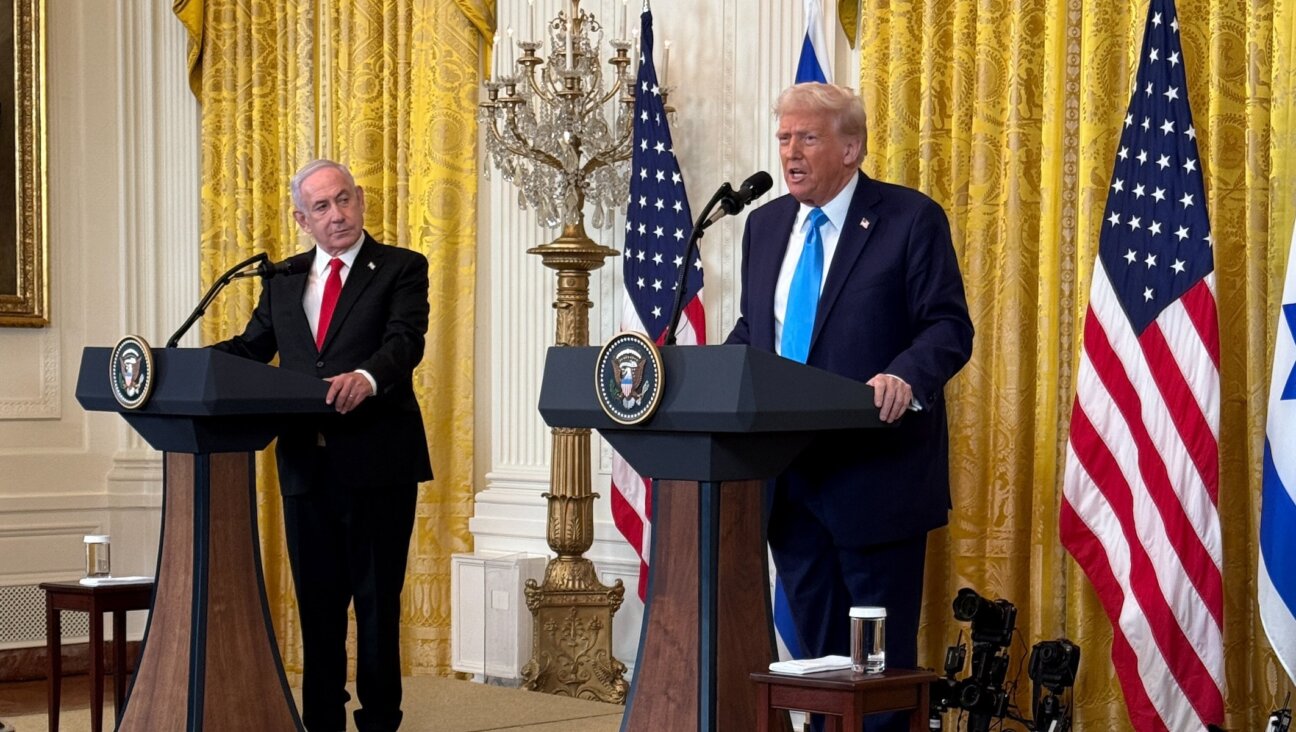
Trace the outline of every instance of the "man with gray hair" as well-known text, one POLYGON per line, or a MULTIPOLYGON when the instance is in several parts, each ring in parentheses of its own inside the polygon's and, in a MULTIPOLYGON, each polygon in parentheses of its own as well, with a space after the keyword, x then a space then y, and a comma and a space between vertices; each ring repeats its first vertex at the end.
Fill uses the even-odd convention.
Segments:
POLYGON ((280 367, 316 376, 330 383, 325 400, 336 412, 309 422, 295 422, 279 435, 276 449, 288 552, 297 596, 303 642, 302 721, 310 732, 345 731, 348 607, 354 601, 357 626, 356 688, 361 706, 354 714, 360 732, 391 732, 401 723, 400 600, 415 512, 418 482, 433 478, 421 413, 412 385, 413 371, 423 357, 429 310, 428 260, 417 252, 381 244, 363 230, 364 192, 343 164, 318 159, 304 166, 291 180, 294 219, 317 246, 287 260, 289 275, 265 280, 258 305, 242 334, 212 347, 264 363, 279 355, 280 367))
MULTIPOLYGON (((851 90, 829 84, 805 83, 785 89, 776 105, 780 159, 788 193, 750 213, 743 236, 741 315, 726 342, 746 344, 872 385, 881 418, 895 427, 865 432, 825 433, 766 489, 767 534, 775 564, 789 601, 799 642, 806 656, 849 655, 849 609, 855 605, 887 608, 886 659, 888 667, 915 668, 927 531, 947 524, 950 504, 947 430, 942 388, 971 357, 973 330, 946 215, 937 203, 917 191, 871 179, 859 170, 866 152, 866 116, 861 100, 851 90)), ((881 714, 866 721, 869 731, 908 729, 904 716, 881 714)))

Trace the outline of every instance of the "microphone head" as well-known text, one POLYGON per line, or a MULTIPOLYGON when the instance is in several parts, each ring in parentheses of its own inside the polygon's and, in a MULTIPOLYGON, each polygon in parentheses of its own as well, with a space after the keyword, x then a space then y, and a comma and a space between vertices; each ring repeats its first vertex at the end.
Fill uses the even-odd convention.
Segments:
POLYGON ((758 171, 746 179, 742 184, 741 188, 747 200, 749 201, 763 194, 771 189, 773 185, 773 181, 771 175, 765 171, 758 171))
POLYGON ((296 259, 290 258, 270 265, 267 277, 273 277, 277 275, 290 275, 297 274, 296 259))

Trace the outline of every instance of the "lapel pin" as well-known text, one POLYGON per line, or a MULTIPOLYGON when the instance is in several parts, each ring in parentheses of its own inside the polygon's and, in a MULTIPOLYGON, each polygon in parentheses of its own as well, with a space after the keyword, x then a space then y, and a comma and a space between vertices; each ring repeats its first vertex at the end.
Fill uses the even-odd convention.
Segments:
POLYGON ((367 265, 368 267, 371 271, 376 269, 375 265, 371 260, 367 265))
POLYGON ((866 230, 870 228, 870 222, 867 218, 863 218, 860 223, 861 227, 866 230))

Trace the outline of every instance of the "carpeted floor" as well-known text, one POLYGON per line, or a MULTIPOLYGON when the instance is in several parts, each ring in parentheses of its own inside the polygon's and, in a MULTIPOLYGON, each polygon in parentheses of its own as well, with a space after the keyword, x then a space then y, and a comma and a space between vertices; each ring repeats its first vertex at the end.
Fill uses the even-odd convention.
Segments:
MULTIPOLYGON (((620 706, 445 678, 421 676, 406 678, 404 683, 405 715, 402 732, 498 732, 615 732, 619 729, 624 708, 620 706)), ((43 681, 30 686, 0 685, 0 725, 9 725, 14 732, 45 732, 48 728, 48 715, 32 711, 44 707, 43 681), (24 695, 29 698, 25 703, 19 699, 24 695)), ((70 679, 64 681, 59 728, 61 732, 89 732, 88 683, 77 683, 70 679)), ((109 690, 104 708, 105 729, 112 729, 113 712, 109 690)))

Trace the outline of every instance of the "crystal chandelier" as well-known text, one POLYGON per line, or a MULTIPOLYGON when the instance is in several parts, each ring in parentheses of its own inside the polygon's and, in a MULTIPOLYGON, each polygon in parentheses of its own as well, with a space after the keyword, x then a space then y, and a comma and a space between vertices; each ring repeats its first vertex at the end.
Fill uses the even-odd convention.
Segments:
POLYGON ((595 16, 579 8, 579 0, 574 0, 543 27, 549 46, 548 58, 539 55, 544 49, 544 40, 526 39, 515 43, 522 56, 511 64, 506 61, 513 54, 510 29, 501 47, 504 57, 494 70, 494 77, 485 83, 486 100, 479 104, 479 120, 486 133, 487 176, 492 163, 519 191, 519 206, 536 210, 541 223, 551 228, 581 226, 586 201, 592 204, 591 224, 598 229, 612 225, 615 211, 624 206, 628 193, 628 165, 622 164, 630 158, 634 104, 630 49, 633 41, 625 38, 609 40, 614 53, 609 59, 611 82, 607 89, 598 52, 603 44, 604 28, 595 16))
MULTIPOLYGON (((479 105, 479 121, 485 132, 488 175, 492 162, 519 191, 519 205, 536 210, 541 224, 562 229, 554 240, 528 249, 556 274, 554 345, 575 347, 589 344, 589 276, 619 251, 591 241, 584 227, 586 203, 592 204, 591 223, 597 228, 609 227, 628 197, 634 114, 634 84, 629 51, 634 44, 625 34, 626 1, 622 1, 621 39, 611 40, 610 79, 605 80, 601 59, 604 29, 595 16, 580 9, 579 0, 563 0, 564 10, 543 26, 543 39, 535 41, 534 2, 527 39, 515 43, 520 55, 515 61, 510 29, 503 44, 497 43, 496 76, 485 83, 486 97, 479 105), (548 57, 541 57, 547 39, 548 57)), ((619 578, 609 587, 600 582, 594 563, 584 556, 594 541, 594 499, 590 470, 591 438, 589 429, 552 428, 551 477, 547 500, 546 540, 555 555, 547 563, 543 582, 528 580, 525 590, 527 605, 533 616, 532 656, 523 669, 523 688, 622 704, 627 696, 626 666, 612 655, 613 617, 622 602, 625 588, 619 578)))

